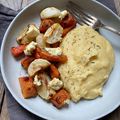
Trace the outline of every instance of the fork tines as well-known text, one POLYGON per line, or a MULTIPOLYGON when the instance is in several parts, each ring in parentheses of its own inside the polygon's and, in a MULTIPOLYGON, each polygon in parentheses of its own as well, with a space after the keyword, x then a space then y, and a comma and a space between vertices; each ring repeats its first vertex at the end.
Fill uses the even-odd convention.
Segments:
POLYGON ((69 1, 67 5, 68 10, 69 10, 78 21, 79 24, 81 25, 86 24, 90 26, 94 26, 93 25, 97 19, 93 16, 90 15, 85 12, 84 11, 80 6, 71 1, 69 1))

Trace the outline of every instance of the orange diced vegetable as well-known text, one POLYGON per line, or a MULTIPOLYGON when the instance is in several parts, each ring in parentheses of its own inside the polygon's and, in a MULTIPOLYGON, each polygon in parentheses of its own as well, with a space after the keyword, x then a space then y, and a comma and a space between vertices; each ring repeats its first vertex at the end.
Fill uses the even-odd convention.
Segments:
POLYGON ((60 42, 56 42, 58 43, 51 44, 50 47, 55 48, 59 47, 60 46, 60 42))
POLYGON ((43 19, 41 22, 40 27, 41 28, 39 28, 41 33, 45 33, 48 28, 54 24, 54 21, 50 19, 43 19))
POLYGON ((60 55, 58 56, 52 55, 49 53, 40 49, 41 48, 37 48, 35 54, 35 58, 38 59, 40 58, 45 59, 51 62, 56 62, 65 63, 67 60, 67 56, 65 55, 60 55))
POLYGON ((62 89, 56 93, 51 99, 52 104, 58 108, 60 108, 64 106, 65 104, 65 100, 70 99, 70 95, 69 94, 66 90, 62 89))
POLYGON ((55 65, 51 64, 50 67, 50 75, 52 79, 55 78, 59 78, 60 76, 60 74, 58 70, 55 65))
POLYGON ((25 45, 19 45, 21 46, 13 47, 11 48, 11 52, 14 57, 18 57, 22 54, 23 54, 25 47, 25 45))
POLYGON ((61 22, 62 23, 60 23, 63 28, 67 28, 73 26, 75 26, 77 22, 75 18, 73 18, 75 17, 70 14, 66 16, 61 22))
POLYGON ((28 98, 35 97, 37 94, 37 90, 34 84, 33 83, 33 79, 28 77, 20 77, 19 80, 22 93, 22 94, 24 98, 28 98))
POLYGON ((35 58, 26 56, 23 60, 22 58, 21 64, 26 70, 30 64, 35 58))
POLYGON ((70 31, 74 28, 75 28, 76 25, 74 23, 74 25, 63 29, 63 32, 62 37, 63 37, 70 31))

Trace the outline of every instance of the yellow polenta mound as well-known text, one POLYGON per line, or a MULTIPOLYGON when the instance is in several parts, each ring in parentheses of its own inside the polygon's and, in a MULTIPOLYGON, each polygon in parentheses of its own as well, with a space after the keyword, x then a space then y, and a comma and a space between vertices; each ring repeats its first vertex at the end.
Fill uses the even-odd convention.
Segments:
POLYGON ((71 98, 74 102, 76 102, 80 100, 81 98, 86 99, 93 99, 101 95, 102 95, 102 89, 104 84, 108 78, 113 67, 114 63, 114 52, 112 47, 109 42, 90 27, 86 26, 81 26, 77 28, 76 28, 67 34, 61 44, 61 48, 63 49, 63 54, 67 55, 68 59, 68 62, 60 66, 59 69, 61 75, 61 79, 64 83, 64 88, 68 90, 70 92, 71 98))

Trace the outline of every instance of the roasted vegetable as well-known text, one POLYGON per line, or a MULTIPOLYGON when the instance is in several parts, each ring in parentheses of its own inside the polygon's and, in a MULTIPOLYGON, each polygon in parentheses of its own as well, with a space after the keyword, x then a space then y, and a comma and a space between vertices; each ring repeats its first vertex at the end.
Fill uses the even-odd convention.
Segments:
POLYGON ((67 60, 67 56, 65 55, 61 55, 57 56, 49 54, 48 52, 44 51, 39 48, 37 48, 35 52, 35 58, 38 59, 38 58, 45 59, 51 62, 56 62, 65 63, 67 60))
MULTIPOLYGON (((51 44, 50 47, 52 48, 56 48, 60 46, 60 42, 56 42, 58 43, 51 44)), ((64 33, 64 30, 63 31, 64 33)))
POLYGON ((42 48, 46 47, 46 44, 44 40, 43 39, 43 34, 39 34, 36 39, 36 44, 37 42, 38 47, 42 48))
POLYGON ((41 33, 45 33, 47 29, 53 25, 54 23, 55 22, 51 19, 44 19, 41 21, 40 28, 39 29, 41 33))
POLYGON ((30 64, 35 58, 26 56, 23 60, 22 58, 21 64, 26 70, 30 64))
POLYGON ((34 24, 30 24, 24 29, 26 30, 23 30, 21 34, 20 34, 18 38, 17 36, 17 40, 18 44, 28 44, 32 41, 34 41, 39 34, 39 30, 34 24))
POLYGON ((14 57, 18 57, 25 52, 24 51, 24 50, 26 46, 24 45, 19 45, 21 46, 13 47, 11 48, 11 52, 14 57))
POLYGON ((43 9, 40 14, 41 19, 51 18, 55 18, 60 16, 61 15, 61 11, 58 9, 54 7, 49 7, 44 9, 43 9))
POLYGON ((70 31, 74 28, 75 28, 76 24, 72 24, 74 25, 66 28, 64 28, 62 36, 63 37, 70 31))
POLYGON ((63 31, 63 27, 58 23, 53 24, 51 27, 48 28, 44 35, 44 37, 43 37, 46 42, 46 43, 51 44, 58 43, 56 42, 61 42, 62 38, 63 31))
POLYGON ((66 16, 61 22, 62 23, 60 23, 63 28, 67 28, 73 26, 75 26, 77 22, 75 18, 70 14, 66 16))
POLYGON ((42 81, 40 82, 43 83, 39 86, 37 86, 38 95, 42 98, 46 100, 47 100, 51 97, 49 96, 50 94, 47 86, 49 79, 48 75, 43 72, 42 72, 38 74, 38 79, 42 81))
POLYGON ((37 90, 34 84, 33 83, 33 79, 28 77, 20 77, 19 80, 22 93, 22 94, 24 98, 28 98, 35 97, 37 94, 37 90))
POLYGON ((65 101, 69 99, 70 99, 70 95, 69 94, 66 90, 62 89, 56 93, 51 99, 52 104, 58 108, 60 108, 64 106, 65 105, 65 101))
POLYGON ((60 74, 58 70, 55 65, 51 64, 50 67, 50 75, 52 79, 55 78, 59 78, 60 76, 60 74))
POLYGON ((37 72, 48 67, 51 63, 48 61, 44 59, 36 59, 29 65, 28 70, 29 77, 30 76, 34 76, 36 72, 37 72))

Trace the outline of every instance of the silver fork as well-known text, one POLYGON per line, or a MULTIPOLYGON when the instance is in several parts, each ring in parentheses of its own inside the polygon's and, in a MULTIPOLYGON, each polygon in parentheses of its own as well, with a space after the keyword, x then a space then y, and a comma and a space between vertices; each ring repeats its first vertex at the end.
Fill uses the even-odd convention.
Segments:
POLYGON ((98 28, 102 27, 119 35, 120 35, 120 32, 113 28, 109 26, 103 24, 100 20, 93 16, 85 12, 84 11, 80 6, 71 1, 69 1, 67 5, 68 10, 70 11, 77 20, 80 25, 86 24, 87 25, 92 26, 93 29, 100 29, 98 28))

